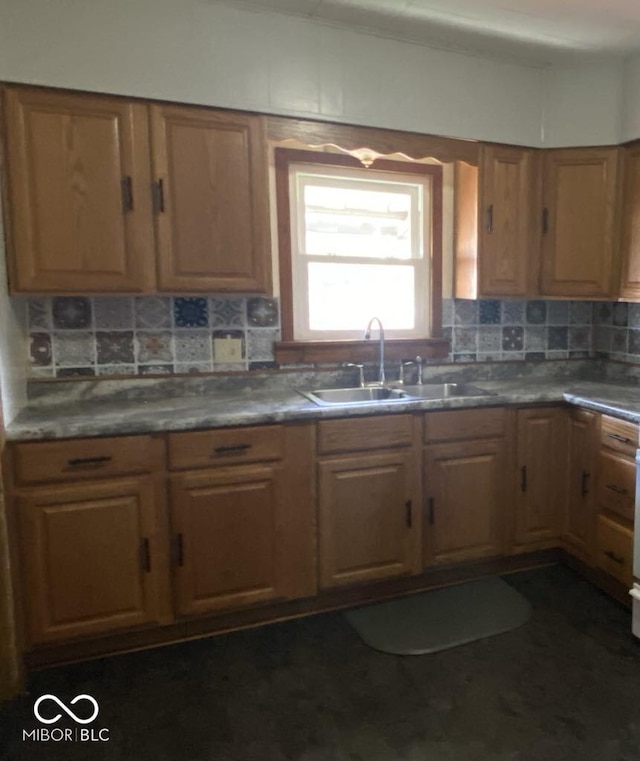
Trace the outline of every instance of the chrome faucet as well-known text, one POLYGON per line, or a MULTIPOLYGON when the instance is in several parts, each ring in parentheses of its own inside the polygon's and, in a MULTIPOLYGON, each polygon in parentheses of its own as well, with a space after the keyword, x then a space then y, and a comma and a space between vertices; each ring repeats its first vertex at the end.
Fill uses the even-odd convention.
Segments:
POLYGON ((379 371, 378 384, 383 386, 385 382, 384 357, 384 329, 380 319, 377 316, 370 319, 365 331, 364 336, 365 340, 370 340, 371 336, 372 323, 377 322, 379 330, 379 371))

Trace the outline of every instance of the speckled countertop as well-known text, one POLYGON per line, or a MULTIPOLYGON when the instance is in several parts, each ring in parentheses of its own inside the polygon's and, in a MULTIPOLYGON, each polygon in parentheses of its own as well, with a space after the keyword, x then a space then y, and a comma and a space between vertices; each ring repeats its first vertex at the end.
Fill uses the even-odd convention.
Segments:
POLYGON ((7 437, 12 440, 31 440, 189 430, 208 428, 405 412, 538 403, 567 402, 640 423, 640 384, 630 371, 604 372, 601 364, 584 362, 531 369, 526 372, 521 368, 445 368, 431 370, 427 382, 470 382, 494 394, 490 396, 382 402, 367 405, 317 406, 299 393, 298 389, 353 385, 343 371, 321 375, 308 373, 264 380, 253 378, 243 384, 233 379, 197 382, 190 379, 173 379, 144 384, 136 381, 115 381, 44 387, 32 395, 30 403, 7 428, 7 437))

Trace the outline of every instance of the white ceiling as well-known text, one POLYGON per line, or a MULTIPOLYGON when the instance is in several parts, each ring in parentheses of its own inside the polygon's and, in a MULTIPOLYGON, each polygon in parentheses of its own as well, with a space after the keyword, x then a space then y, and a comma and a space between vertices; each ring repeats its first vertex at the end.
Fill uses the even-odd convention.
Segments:
POLYGON ((640 0, 224 0, 232 4, 306 17, 327 23, 342 25, 401 39, 472 52, 505 55, 541 64, 578 56, 626 55, 640 50, 640 0))

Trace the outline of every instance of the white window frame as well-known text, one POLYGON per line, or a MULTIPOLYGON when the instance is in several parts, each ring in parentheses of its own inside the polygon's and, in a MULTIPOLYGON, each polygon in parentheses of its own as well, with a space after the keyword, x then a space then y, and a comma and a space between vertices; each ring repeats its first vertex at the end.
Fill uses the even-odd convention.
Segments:
POLYGON ((407 266, 412 268, 414 273, 414 314, 415 320, 413 329, 398 330, 384 329, 388 338, 425 338, 431 334, 431 265, 433 245, 432 226, 432 176, 361 168, 343 167, 306 163, 291 163, 289 167, 289 196, 290 200, 292 295, 294 340, 301 341, 362 339, 365 324, 351 330, 329 331, 310 330, 309 322, 308 265, 313 262, 337 261, 347 264, 407 266), (353 257, 341 256, 311 255, 304 253, 304 207, 303 194, 306 183, 305 176, 315 178, 314 184, 326 177, 326 184, 331 185, 331 178, 343 179, 345 186, 355 183, 364 185, 383 183, 388 186, 384 189, 392 191, 394 185, 398 186, 398 191, 407 192, 407 186, 414 188, 413 194, 419 213, 412 218, 411 242, 417 249, 410 259, 367 257, 357 256, 353 257))

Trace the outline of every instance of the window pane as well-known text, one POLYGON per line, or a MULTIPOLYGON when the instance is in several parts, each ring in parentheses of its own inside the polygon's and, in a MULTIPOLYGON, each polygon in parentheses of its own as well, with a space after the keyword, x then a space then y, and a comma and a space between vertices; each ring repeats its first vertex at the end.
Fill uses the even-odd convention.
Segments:
POLYGON ((340 186, 338 181, 328 184, 314 184, 307 181, 304 186, 304 234, 303 253, 314 255, 331 255, 359 257, 408 259, 421 254, 411 249, 419 247, 419 241, 412 241, 412 214, 418 213, 415 204, 416 187, 409 191, 393 192, 380 183, 380 190, 371 189, 372 183, 366 183, 369 189, 353 187, 357 182, 352 182, 350 187, 340 186))
POLYGON ((309 326, 311 330, 325 331, 342 330, 364 330, 370 318, 377 315, 388 330, 409 330, 414 328, 415 301, 414 284, 414 270, 412 266, 392 265, 367 265, 310 262, 308 266, 309 294, 309 326))

